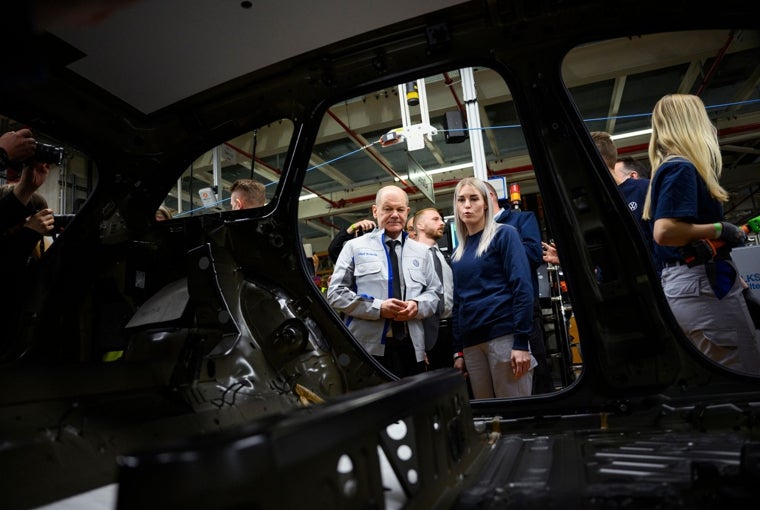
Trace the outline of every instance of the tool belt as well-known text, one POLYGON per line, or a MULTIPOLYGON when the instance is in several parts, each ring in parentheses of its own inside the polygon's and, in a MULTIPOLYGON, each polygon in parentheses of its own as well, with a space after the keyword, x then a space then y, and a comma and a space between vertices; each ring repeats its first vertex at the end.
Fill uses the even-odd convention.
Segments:
POLYGON ((697 240, 679 249, 681 256, 688 267, 694 267, 700 265, 704 265, 707 278, 709 283, 717 298, 721 299, 726 296, 732 287, 737 276, 736 271, 732 265, 719 262, 731 260, 730 249, 725 246, 721 246, 716 249, 714 245, 707 240, 697 240))
POLYGON ((689 267, 693 267, 699 265, 720 260, 730 260, 730 248, 723 246, 716 249, 712 243, 705 239, 701 239, 679 248, 680 255, 685 264, 689 267))

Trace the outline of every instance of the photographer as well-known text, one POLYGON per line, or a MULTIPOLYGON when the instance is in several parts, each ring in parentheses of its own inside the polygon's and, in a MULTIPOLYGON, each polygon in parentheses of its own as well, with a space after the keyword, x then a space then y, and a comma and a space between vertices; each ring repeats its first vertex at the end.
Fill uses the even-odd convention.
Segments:
MULTIPOLYGON (((26 218, 19 222, 0 232, 0 267, 17 271, 27 265, 30 257, 35 249, 43 240, 43 236, 50 233, 54 226, 54 217, 52 209, 48 208, 46 200, 39 193, 33 193, 29 201, 29 205, 32 210, 28 210, 26 218)), ((13 184, 0 187, 0 197, 12 195, 18 185, 13 184)), ((36 166, 50 166, 45 163, 36 163, 36 166)))
MULTIPOLYGON (((29 216, 33 211, 28 208, 31 197, 47 178, 49 173, 49 164, 33 164, 23 167, 19 181, 13 188, 13 192, 0 198, 0 232, 4 232, 10 227, 20 222, 29 216)), ((23 129, 16 131, 9 131, 0 136, 0 171, 6 170, 9 165, 17 165, 21 162, 27 161, 34 156, 37 144, 29 129, 23 129)))
POLYGON ((16 350, 14 346, 18 324, 30 286, 34 280, 37 259, 41 256, 45 248, 45 242, 54 225, 54 215, 42 195, 34 191, 43 183, 49 172, 49 163, 34 162, 24 167, 19 182, 0 187, 0 202, 3 206, 0 233, 0 273, 3 283, 0 295, 0 361, 16 350), (8 210, 4 209, 6 204, 10 204, 8 210))

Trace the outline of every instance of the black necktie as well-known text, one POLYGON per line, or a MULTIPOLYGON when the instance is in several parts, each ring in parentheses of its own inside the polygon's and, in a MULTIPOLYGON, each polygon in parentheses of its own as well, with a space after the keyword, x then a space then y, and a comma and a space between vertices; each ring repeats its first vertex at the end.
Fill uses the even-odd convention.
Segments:
MULTIPOLYGON (((385 241, 389 248, 389 252, 391 263, 393 298, 402 299, 400 273, 398 259, 395 248, 399 241, 390 239, 392 240, 385 241)), ((392 320, 391 323, 393 335, 396 338, 400 339, 404 337, 404 326, 403 322, 392 320)))
POLYGON ((443 275, 442 266, 438 252, 437 247, 433 245, 430 249, 433 255, 433 259, 436 273, 441 284, 441 292, 439 295, 439 303, 437 309, 437 313, 439 316, 443 313, 445 305, 444 298, 444 292, 445 292, 443 275))

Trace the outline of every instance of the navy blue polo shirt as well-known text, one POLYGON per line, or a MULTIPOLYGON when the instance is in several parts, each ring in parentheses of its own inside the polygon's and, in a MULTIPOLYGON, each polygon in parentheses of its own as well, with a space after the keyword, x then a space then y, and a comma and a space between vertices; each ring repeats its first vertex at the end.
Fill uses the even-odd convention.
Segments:
MULTIPOLYGON (((662 163, 653 176, 650 210, 651 221, 649 226, 653 229, 655 220, 662 218, 671 218, 694 224, 701 224, 719 222, 723 217, 723 205, 711 195, 705 183, 692 163, 682 158, 675 158, 662 163)), ((665 262, 681 260, 678 247, 661 246, 654 242, 655 261, 661 268, 665 262)))

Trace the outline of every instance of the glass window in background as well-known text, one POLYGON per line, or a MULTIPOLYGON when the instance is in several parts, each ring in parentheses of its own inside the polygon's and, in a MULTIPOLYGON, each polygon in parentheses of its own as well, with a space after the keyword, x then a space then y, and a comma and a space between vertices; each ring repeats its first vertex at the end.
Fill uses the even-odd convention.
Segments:
POLYGON ((253 181, 256 189, 264 189, 263 206, 272 198, 279 182, 285 157, 293 130, 293 126, 290 120, 285 119, 274 122, 232 139, 201 154, 184 172, 166 198, 163 205, 169 210, 173 217, 204 214, 231 209, 230 190, 237 181, 253 181))

